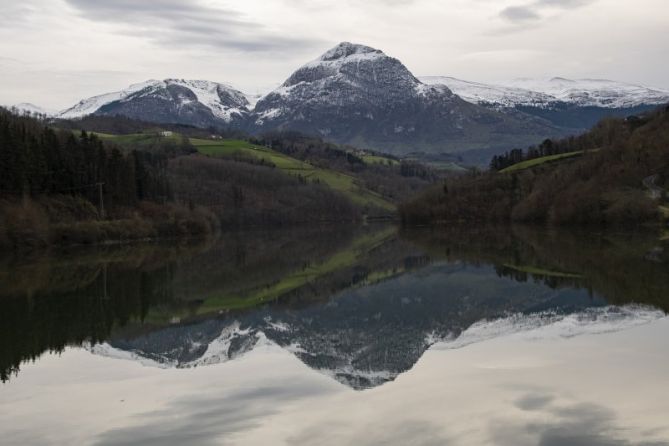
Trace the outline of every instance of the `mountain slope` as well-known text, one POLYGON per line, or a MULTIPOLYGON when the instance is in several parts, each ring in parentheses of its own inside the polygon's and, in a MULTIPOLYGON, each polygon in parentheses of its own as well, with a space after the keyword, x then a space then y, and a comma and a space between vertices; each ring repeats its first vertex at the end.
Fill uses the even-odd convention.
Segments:
POLYGON ((175 79, 152 80, 132 85, 124 90, 106 94, 83 100, 74 106, 60 113, 58 117, 65 119, 73 119, 92 114, 103 115, 120 115, 151 122, 188 124, 203 127, 215 126, 216 127, 241 125, 248 113, 249 102, 244 94, 226 85, 208 81, 175 79))
POLYGON ((505 147, 532 142, 548 136, 560 134, 560 130, 539 119, 519 113, 502 113, 466 102, 443 85, 426 85, 419 80, 398 60, 385 55, 382 51, 368 47, 344 42, 297 70, 281 86, 258 101, 254 111, 255 121, 251 127, 256 132, 277 129, 289 129, 322 136, 333 141, 398 153, 421 151, 446 152, 476 148, 505 147))

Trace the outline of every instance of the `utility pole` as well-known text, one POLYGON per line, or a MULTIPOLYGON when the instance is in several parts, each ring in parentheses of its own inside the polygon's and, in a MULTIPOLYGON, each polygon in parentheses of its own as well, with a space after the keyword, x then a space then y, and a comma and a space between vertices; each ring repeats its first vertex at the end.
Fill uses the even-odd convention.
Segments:
POLYGON ((106 183, 101 182, 97 182, 99 183, 96 183, 98 187, 99 195, 100 217, 104 219, 105 217, 104 205, 103 198, 103 191, 102 186, 106 183))

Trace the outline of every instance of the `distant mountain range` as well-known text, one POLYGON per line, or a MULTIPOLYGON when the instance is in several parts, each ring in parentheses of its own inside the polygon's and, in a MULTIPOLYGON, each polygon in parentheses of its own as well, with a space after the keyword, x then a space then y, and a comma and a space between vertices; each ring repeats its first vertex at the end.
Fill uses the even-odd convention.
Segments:
POLYGON ((550 79, 516 79, 505 83, 495 84, 486 84, 471 82, 450 77, 436 76, 420 77, 421 82, 432 85, 445 85, 466 101, 503 112, 513 110, 546 119, 556 126, 569 129, 575 132, 582 131, 591 127, 604 117, 611 116, 625 116, 649 110, 660 104, 669 103, 669 90, 655 89, 639 85, 599 79, 584 79, 574 80, 557 77, 550 79))
POLYGON ((574 80, 555 78, 545 81, 521 79, 498 85, 489 85, 440 76, 416 77, 399 61, 372 47, 344 42, 298 69, 279 87, 263 96, 245 94, 227 85, 208 81, 175 79, 153 80, 131 86, 124 90, 85 99, 64 111, 52 114, 30 104, 22 104, 16 108, 66 119, 74 119, 89 115, 122 115, 151 122, 187 124, 200 127, 232 128, 254 133, 276 130, 294 130, 323 137, 331 141, 403 155, 411 152, 448 153, 478 149, 491 150, 530 145, 548 137, 558 137, 587 129, 604 116, 632 114, 669 102, 669 91, 604 80, 574 80))

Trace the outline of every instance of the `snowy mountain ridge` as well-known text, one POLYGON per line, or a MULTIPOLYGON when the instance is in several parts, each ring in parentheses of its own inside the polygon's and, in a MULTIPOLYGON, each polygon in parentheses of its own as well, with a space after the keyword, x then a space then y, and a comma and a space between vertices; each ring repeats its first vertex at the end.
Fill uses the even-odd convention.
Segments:
POLYGON ((456 94, 469 102, 481 105, 491 105, 505 108, 524 106, 551 108, 560 102, 581 107, 628 108, 644 105, 657 105, 669 102, 669 90, 657 89, 634 84, 601 79, 569 79, 558 77, 547 79, 539 79, 521 78, 495 84, 478 83, 445 76, 423 76, 418 78, 426 84, 447 86, 456 94))

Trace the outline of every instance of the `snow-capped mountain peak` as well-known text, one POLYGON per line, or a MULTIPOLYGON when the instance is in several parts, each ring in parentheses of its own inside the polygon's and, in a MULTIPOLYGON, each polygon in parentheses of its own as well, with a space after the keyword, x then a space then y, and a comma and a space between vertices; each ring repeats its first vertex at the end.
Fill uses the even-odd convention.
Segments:
POLYGON ((203 126, 227 124, 237 119, 242 119, 248 112, 249 101, 243 93, 228 85, 204 80, 169 79, 151 80, 134 84, 123 90, 105 94, 82 100, 74 106, 61 112, 58 117, 65 119, 74 119, 93 114, 123 114, 134 118, 152 121, 189 123, 203 126))
MULTIPOLYGON (((333 121, 334 116, 351 115, 360 115, 365 120, 373 120, 382 113, 386 113, 388 108, 400 108, 423 97, 432 96, 448 101, 452 93, 445 87, 435 87, 424 85, 398 60, 387 55, 380 50, 367 46, 346 42, 342 42, 296 70, 282 85, 259 100, 255 108, 257 116, 255 124, 259 126, 271 125, 288 120, 304 122, 308 121, 330 123, 315 131, 326 137, 334 132, 328 125, 341 125, 333 121), (314 109, 307 118, 305 107, 314 109)), ((301 131, 314 131, 298 126, 301 131)), ((396 127, 412 128, 408 125, 396 127)))

